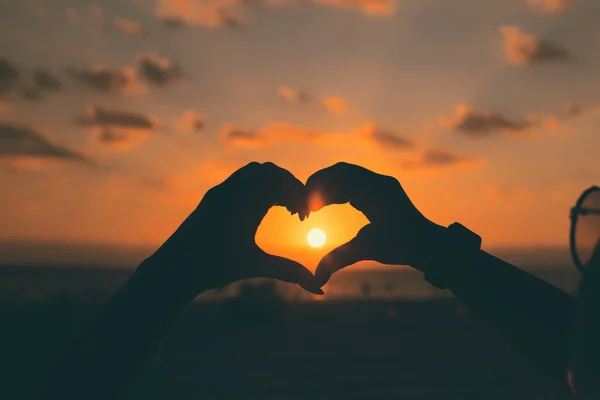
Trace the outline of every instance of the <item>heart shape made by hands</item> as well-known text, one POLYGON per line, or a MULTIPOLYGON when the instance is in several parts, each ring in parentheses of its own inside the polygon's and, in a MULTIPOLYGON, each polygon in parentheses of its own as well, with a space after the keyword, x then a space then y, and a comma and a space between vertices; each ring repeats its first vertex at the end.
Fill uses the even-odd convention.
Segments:
POLYGON ((258 246, 268 253, 290 259, 301 263, 314 273, 318 263, 327 253, 354 238, 360 229, 369 222, 363 214, 348 204, 326 206, 319 211, 311 213, 309 217, 301 221, 297 215, 291 215, 284 207, 272 207, 262 221, 256 233, 255 240, 258 246), (326 235, 325 243, 320 247, 313 247, 308 243, 307 236, 312 229, 321 229, 326 235))
MULTIPOLYGON (((345 206, 344 212, 333 212, 333 216, 324 221, 314 218, 308 220, 307 229, 321 222, 325 223, 320 229, 334 229, 338 232, 333 237, 338 239, 330 243, 326 254, 320 254, 321 258, 315 270, 316 279, 321 285, 325 284, 332 274, 340 269, 360 261, 370 260, 392 265, 415 265, 430 257, 430 245, 440 239, 440 226, 425 218, 413 204, 398 181, 393 177, 379 174, 359 166, 345 163, 338 163, 330 167, 317 171, 309 177, 305 185, 306 190, 304 202, 306 216, 333 205, 339 210, 345 206), (353 236, 354 230, 359 232, 353 236)), ((308 245, 299 245, 302 238, 302 229, 298 229, 296 235, 277 229, 277 225, 265 218, 260 226, 265 225, 260 233, 254 236, 267 252, 281 253, 276 244, 284 245, 287 237, 290 248, 305 248, 304 256, 298 257, 299 252, 289 257, 305 263, 309 261, 312 266, 316 257, 307 257, 308 245)), ((282 221, 283 215, 274 210, 274 215, 279 214, 275 220, 282 221)), ((305 213, 297 209, 303 219, 305 213)), ((322 215, 327 215, 326 210, 322 215)))

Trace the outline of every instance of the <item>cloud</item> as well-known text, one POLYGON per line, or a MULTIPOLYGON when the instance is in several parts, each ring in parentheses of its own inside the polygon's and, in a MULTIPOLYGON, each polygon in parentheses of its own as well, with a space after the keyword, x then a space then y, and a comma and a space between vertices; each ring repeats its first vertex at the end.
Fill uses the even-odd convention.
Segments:
MULTIPOLYGON (((274 8, 289 5, 296 5, 296 2, 288 0, 155 0, 155 17, 164 24, 172 28, 178 28, 184 25, 208 28, 212 29, 226 27, 236 29, 241 29, 249 25, 243 13, 248 7, 257 6, 274 8)), ((375 16, 392 15, 396 8, 396 0, 305 0, 304 4, 329 6, 360 11, 367 15, 375 16)))
POLYGON ((312 3, 352 9, 361 11, 365 14, 374 16, 389 15, 394 14, 396 7, 395 0, 310 0, 312 3))
POLYGON ((6 58, 0 56, 0 97, 4 97, 4 101, 8 102, 6 96, 11 92, 19 93, 22 98, 29 101, 39 101, 42 97, 42 91, 59 91, 63 88, 60 80, 47 70, 39 68, 35 69, 31 75, 24 76, 22 71, 14 64, 6 58))
POLYGON ((401 166, 405 169, 409 170, 418 169, 437 169, 455 167, 479 167, 485 164, 485 160, 478 157, 461 155, 447 150, 435 149, 430 149, 422 152, 415 158, 402 162, 401 166))
POLYGON ((353 146, 365 150, 374 149, 402 150, 412 148, 413 144, 410 140, 403 138, 389 130, 382 129, 371 123, 365 123, 356 130, 349 132, 329 132, 298 125, 294 125, 286 122, 272 122, 257 130, 225 123, 221 128, 219 135, 220 140, 229 146, 250 149, 257 149, 275 146, 282 143, 299 143, 312 145, 317 147, 338 146, 353 146))
POLYGON ((563 115, 568 118, 585 117, 589 115, 600 115, 600 106, 590 106, 592 105, 584 106, 573 103, 568 103, 563 106, 563 115))
POLYGON ((33 80, 34 84, 37 88, 41 90, 56 91, 60 91, 62 88, 62 84, 60 80, 54 75, 49 71, 44 69, 38 68, 33 73, 33 80))
POLYGON ((554 42, 545 39, 541 39, 531 34, 522 31, 519 27, 506 25, 501 27, 500 30, 504 40, 504 49, 509 62, 514 65, 529 65, 564 60, 569 58, 570 54, 564 47, 554 42))
POLYGON ((560 14, 567 10, 566 9, 570 7, 572 3, 572 0, 526 0, 526 3, 533 12, 544 14, 560 14))
POLYGON ((102 147, 119 152, 123 152, 128 151, 143 144, 147 139, 148 136, 145 131, 137 132, 137 134, 130 129, 125 129, 121 128, 117 129, 111 128, 100 128, 98 127, 91 130, 90 135, 94 143, 102 147))
POLYGON ((174 120, 173 125, 177 130, 183 133, 193 133, 202 131, 204 128, 206 119, 205 115, 193 110, 185 110, 181 115, 174 120))
POLYGON ((115 18, 113 21, 114 26, 124 33, 134 37, 140 37, 143 35, 143 31, 141 23, 135 20, 123 18, 115 18))
MULTIPOLYGON (((282 85, 277 87, 277 92, 280 97, 286 101, 292 103, 307 103, 311 101, 311 96, 306 92, 291 88, 291 87, 282 85)), ((331 112, 338 113, 345 111, 348 107, 347 101, 343 98, 338 96, 325 96, 320 99, 320 103, 331 112)))
POLYGON ((244 1, 240 0, 210 0, 206 1, 190 0, 157 0, 155 4, 155 17, 172 27, 178 27, 179 22, 192 26, 197 26, 207 28, 212 28, 227 27, 237 29, 244 27, 245 23, 240 13, 239 6, 244 1))
POLYGON ((526 201, 535 200, 536 194, 534 191, 525 189, 514 189, 502 188, 496 185, 493 185, 486 188, 485 194, 493 199, 500 200, 504 202, 516 202, 520 203, 526 201))
POLYGON ((92 106, 87 109, 85 116, 76 119, 77 124, 92 126, 126 128, 146 130, 152 130, 156 128, 156 123, 151 117, 138 113, 130 112, 108 107, 98 106, 92 106))
POLYGON ((311 100, 307 93, 291 88, 287 86, 277 86, 277 92, 280 97, 289 102, 295 103, 296 102, 307 102, 311 100))
POLYGON ((90 128, 90 134, 94 142, 104 147, 119 151, 127 151, 142 144, 152 132, 157 130, 158 126, 157 121, 151 117, 138 113, 121 110, 114 108, 105 107, 96 105, 88 107, 84 116, 76 118, 75 123, 81 126, 85 126, 90 128))
POLYGON ((156 86, 163 86, 183 76, 183 71, 180 65, 166 58, 162 58, 154 53, 147 53, 138 55, 138 68, 140 76, 156 86))
POLYGON ((4 123, 0 123, 0 159, 50 159, 68 161, 87 161, 86 157, 74 150, 53 143, 43 135, 32 128, 28 126, 4 123))
POLYGON ((227 123, 223 124, 218 135, 219 139, 226 144, 233 147, 252 148, 260 148, 268 146, 266 138, 260 136, 260 134, 247 127, 237 126, 233 124, 227 123))
POLYGON ((24 100, 31 101, 41 101, 42 98, 41 91, 34 87, 29 87, 31 88, 27 88, 22 91, 22 96, 24 100))
POLYGON ((0 94, 4 93, 16 88, 18 86, 20 78, 20 73, 17 67, 5 57, 0 57, 0 94))
POLYGON ((566 116, 571 117, 576 117, 585 114, 588 110, 585 108, 579 105, 577 105, 573 103, 568 103, 563 107, 563 111, 566 116))
POLYGON ((11 107, 11 104, 9 100, 4 98, 0 97, 0 115, 2 115, 6 114, 10 111, 11 107))
POLYGON ((158 17, 157 19, 165 26, 172 29, 177 29, 181 28, 185 25, 184 20, 178 17, 158 17))
POLYGON ((67 9, 65 13, 66 19, 73 24, 86 29, 97 29, 105 26, 105 17, 104 10, 100 6, 89 3, 79 9, 73 8, 67 9))
POLYGON ((329 110, 333 112, 341 112, 346 110, 347 108, 347 104, 346 100, 340 97, 336 96, 327 96, 322 99, 322 104, 329 110))
POLYGON ((116 69, 100 66, 96 66, 89 69, 79 69, 68 67, 66 71, 68 75, 91 88, 99 92, 108 93, 131 94, 137 94, 144 91, 144 86, 140 81, 134 69, 130 67, 125 67, 116 69))
POLYGON ((558 130, 559 124, 559 120, 552 116, 540 116, 530 115, 524 118, 512 118, 501 113, 488 110, 476 110, 464 104, 456 106, 453 116, 447 117, 443 117, 439 118, 440 124, 449 128, 460 132, 470 136, 488 136, 495 133, 514 134, 524 136, 528 136, 536 133, 536 129, 546 129, 552 131, 558 130))
POLYGON ((415 144, 411 140, 399 135, 394 131, 382 128, 370 123, 366 123, 358 129, 350 140, 357 140, 360 145, 369 145, 381 148, 398 150, 415 148, 415 144))

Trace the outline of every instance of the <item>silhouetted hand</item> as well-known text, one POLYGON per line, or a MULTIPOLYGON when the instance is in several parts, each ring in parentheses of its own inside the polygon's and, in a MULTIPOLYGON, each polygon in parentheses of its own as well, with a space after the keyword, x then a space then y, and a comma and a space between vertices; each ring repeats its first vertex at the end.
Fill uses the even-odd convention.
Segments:
POLYGON ((387 264, 416 266, 427 256, 437 233, 443 228, 426 219, 414 206, 397 180, 392 177, 378 174, 359 166, 345 163, 338 163, 315 173, 308 178, 306 185, 308 196, 319 196, 323 202, 309 201, 309 211, 316 211, 326 205, 348 203, 365 215, 371 223, 363 227, 355 238, 328 253, 319 263, 315 273, 320 285, 325 284, 332 274, 345 267, 360 261, 371 260, 387 264))
POLYGON ((160 261, 155 264, 165 265, 183 285, 182 289, 191 291, 194 296, 202 291, 222 287, 238 280, 249 278, 271 278, 298 284, 307 291, 317 294, 323 294, 312 273, 299 263, 285 258, 268 254, 258 247, 255 242, 256 230, 269 209, 276 205, 284 206, 293 214, 297 214, 302 221, 306 215, 305 186, 289 172, 271 163, 260 164, 253 162, 238 170, 222 183, 208 191, 198 206, 172 235, 151 258, 160 261))

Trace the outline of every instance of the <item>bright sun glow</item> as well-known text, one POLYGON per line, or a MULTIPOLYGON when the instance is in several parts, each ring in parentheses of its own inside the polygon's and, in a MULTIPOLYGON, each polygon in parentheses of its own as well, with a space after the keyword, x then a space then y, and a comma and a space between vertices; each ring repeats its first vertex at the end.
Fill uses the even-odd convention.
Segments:
POLYGON ((315 229, 310 230, 307 236, 307 241, 310 246, 317 248, 323 246, 326 240, 326 236, 323 230, 322 230, 318 228, 313 228, 315 229))

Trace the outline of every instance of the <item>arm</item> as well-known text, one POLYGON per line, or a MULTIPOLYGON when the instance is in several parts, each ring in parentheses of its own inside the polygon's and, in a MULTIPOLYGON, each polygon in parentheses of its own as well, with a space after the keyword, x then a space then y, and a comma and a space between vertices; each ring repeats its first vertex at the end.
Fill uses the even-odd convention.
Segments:
POLYGON ((448 259, 442 250, 447 229, 432 222, 422 215, 412 203, 398 181, 392 177, 378 174, 356 165, 339 163, 314 173, 308 180, 306 184, 309 195, 319 195, 324 201, 313 206, 310 211, 315 211, 324 205, 349 203, 364 214, 370 222, 360 230, 355 238, 330 252, 320 261, 315 274, 322 285, 337 271, 362 260, 371 260, 390 265, 409 265, 425 272, 426 268, 420 266, 433 265, 451 279, 446 284, 453 294, 475 314, 497 331, 521 354, 532 364, 561 384, 566 383, 571 346, 571 332, 574 316, 574 300, 567 294, 539 279, 493 256, 482 251, 467 265, 448 259))
POLYGON ((283 205, 302 219, 306 216, 304 185, 288 172, 270 163, 252 163, 237 171, 221 184, 208 191, 198 206, 162 246, 149 258, 142 263, 133 275, 109 302, 96 322, 79 338, 52 373, 43 399, 116 399, 126 395, 130 384, 156 349, 183 310, 200 292, 225 286, 241 279, 254 278, 269 278, 297 284, 314 294, 323 294, 310 271, 297 262, 267 254, 256 245, 254 239, 258 226, 269 209, 275 205, 283 205))
POLYGON ((155 351, 168 331, 191 300, 195 297, 194 292, 182 289, 182 283, 175 280, 163 266, 155 264, 151 258, 143 262, 133 275, 113 297, 102 312, 98 319, 70 348, 68 352, 52 372, 44 398, 79 399, 83 398, 96 399, 114 398, 126 393, 129 385, 155 351))
POLYGON ((470 265, 457 265, 450 262, 443 267, 454 271, 447 282, 448 289, 474 314, 485 322, 498 333, 520 354, 530 363, 552 379, 562 385, 567 385, 567 375, 572 345, 571 338, 575 312, 575 300, 568 294, 538 278, 481 250, 470 265))

